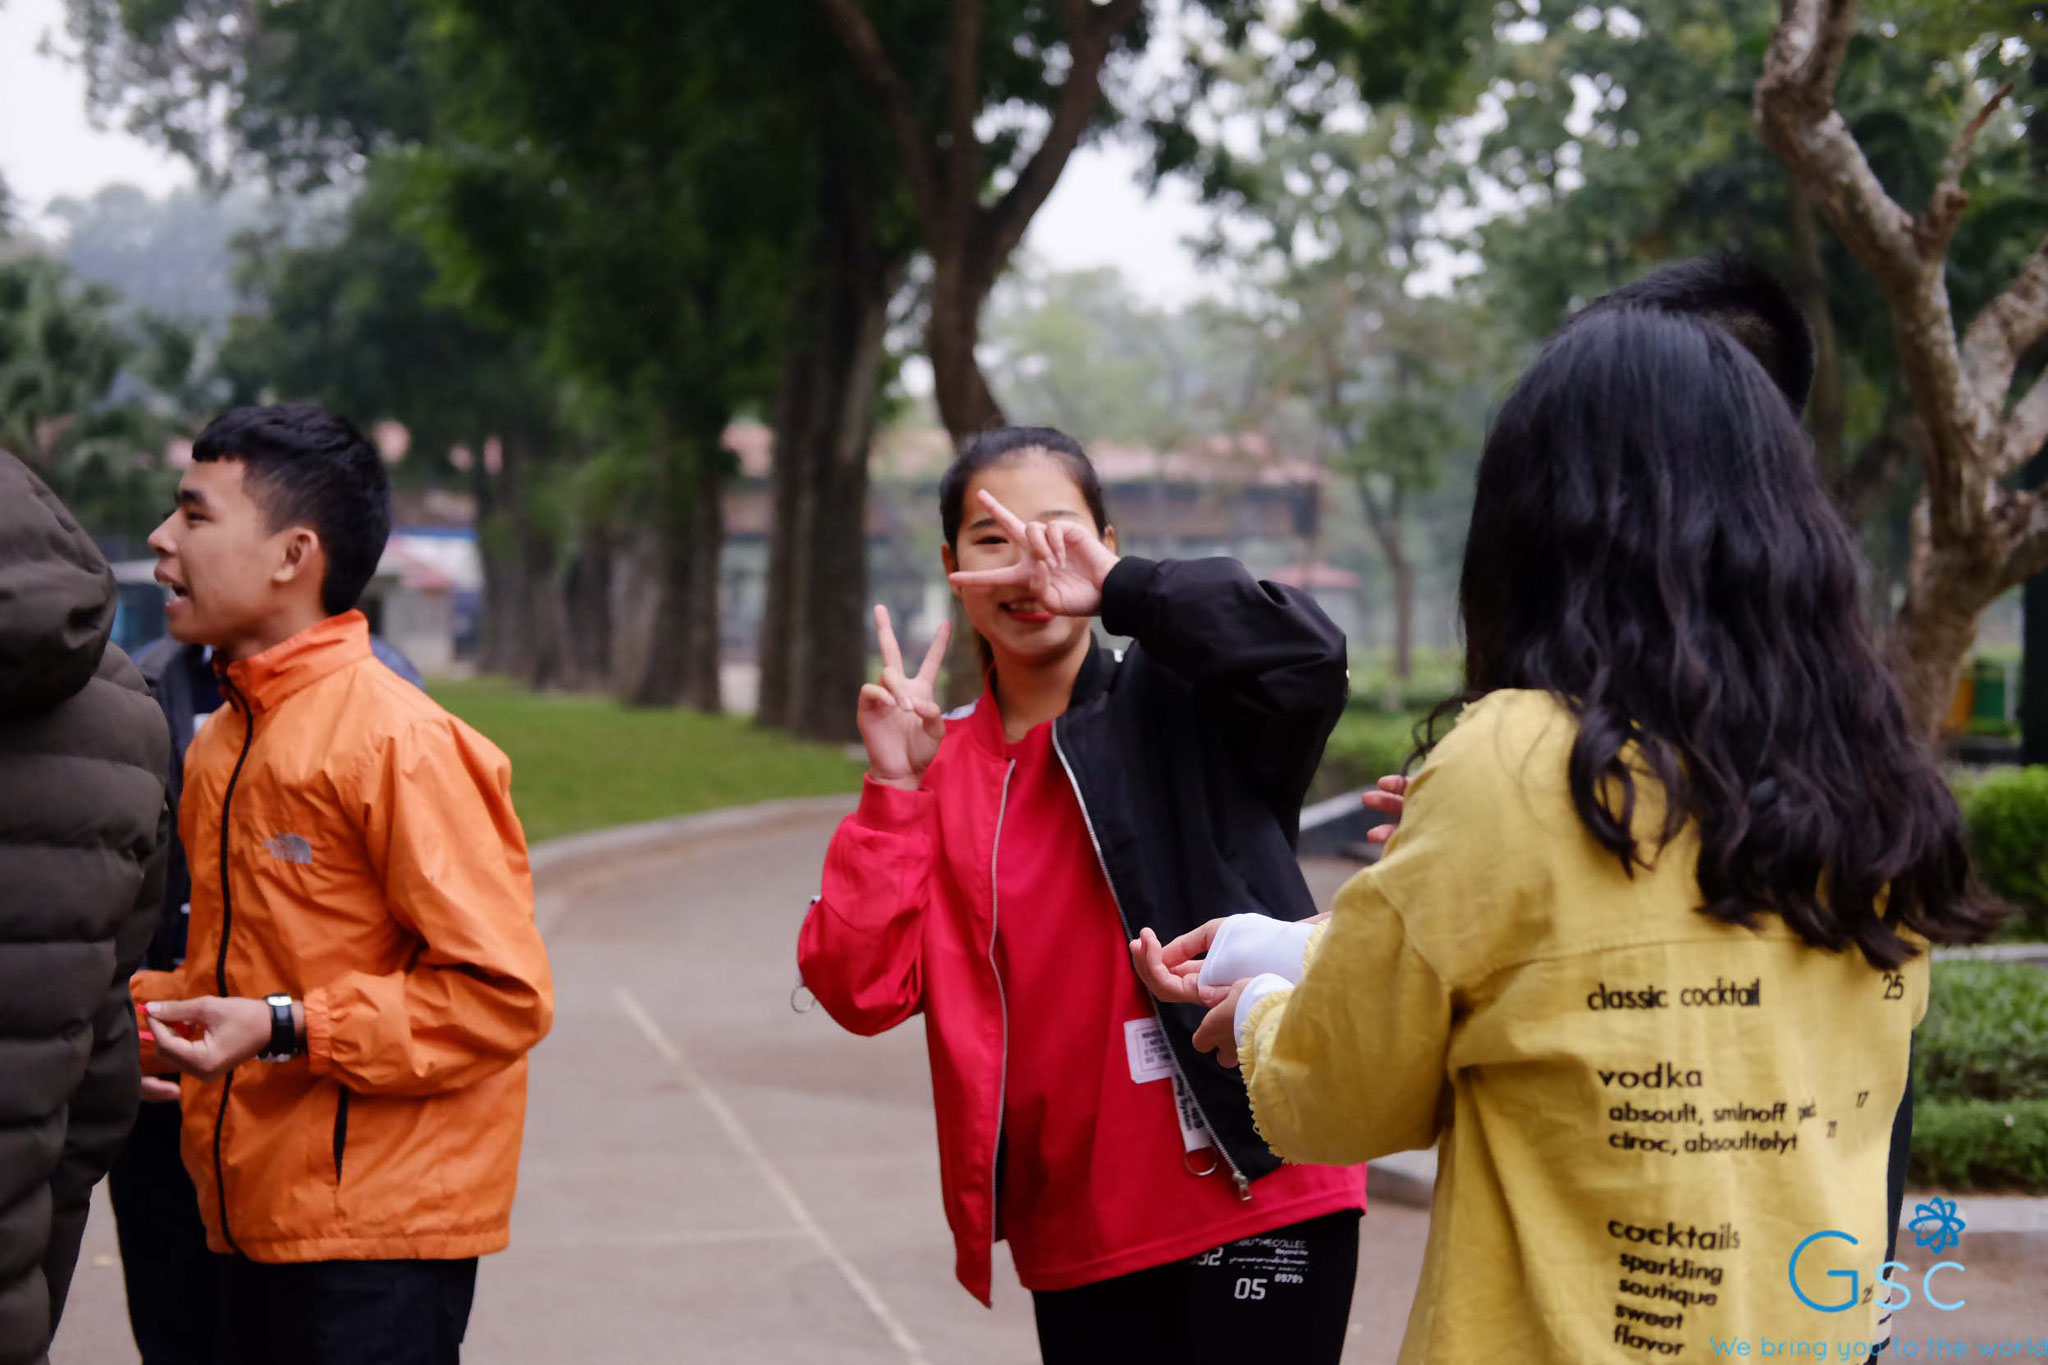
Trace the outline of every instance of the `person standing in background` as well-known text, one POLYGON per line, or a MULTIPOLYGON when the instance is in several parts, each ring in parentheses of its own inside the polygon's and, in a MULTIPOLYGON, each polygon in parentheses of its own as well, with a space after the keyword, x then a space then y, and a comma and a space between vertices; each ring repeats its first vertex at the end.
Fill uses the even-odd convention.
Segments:
POLYGON ((143 1064, 182 1072, 182 1149, 212 1250, 223 1254, 222 1295, 230 1360, 248 1365, 451 1365, 460 1358, 480 1256, 506 1247, 525 1112, 528 1051, 549 1031, 552 979, 536 926, 525 838, 510 799, 510 764, 492 744, 372 658, 367 620, 355 608, 388 536, 390 492, 377 452, 349 422, 310 404, 237 409, 215 420, 197 439, 173 512, 151 537, 174 637, 213 648, 224 706, 201 728, 187 754, 179 823, 193 881, 187 957, 176 971, 139 973, 133 984, 150 1017, 143 1064))
POLYGON ((1257 1140, 1238 1080, 1191 1049, 1198 1006, 1151 1004, 1124 951, 1138 929, 1176 931, 1223 907, 1291 920, 1314 911, 1294 850, 1302 798, 1347 696, 1346 638, 1305 593, 1257 580, 1238 561, 1121 558, 1096 471, 1078 442, 1049 427, 988 431, 970 441, 940 483, 943 562, 978 636, 987 675, 979 701, 944 717, 933 696, 946 630, 914 674, 906 669, 885 608, 875 612, 885 671, 857 702, 869 764, 858 809, 836 831, 798 944, 802 979, 837 1023, 866 1036, 925 1015, 947 1213, 960 1283, 984 1303, 991 1299, 993 1240, 1008 1240, 1020 1282, 1032 1293, 1042 1358, 1053 1365, 1204 1364, 1270 1358, 1298 1365, 1336 1365, 1348 1330, 1366 1182, 1363 1169, 1281 1166, 1257 1140), (1094 638, 1096 616, 1132 647, 1113 652, 1094 638))
POLYGON ((1196 1038, 1241 1065, 1263 1135, 1291 1160, 1355 1160, 1436 1143, 1440 1191, 1403 1361, 1658 1359, 1734 1336, 1875 1341, 1880 1309, 1871 1296, 1823 1306, 1808 1295, 1874 1266, 1888 1235, 1885 1178, 1912 1030, 1926 1007, 1928 945, 1986 938, 2002 913, 1972 882, 1959 811, 1868 630, 1854 540, 1826 494, 1792 410, 1736 336, 1710 320, 1640 305, 1589 308, 1553 336, 1496 416, 1480 467, 1459 601, 1468 652, 1462 713, 1416 774, 1387 857, 1340 890, 1329 921, 1264 962, 1243 961, 1227 920, 1163 951, 1165 970, 1206 946, 1201 982, 1215 1006, 1196 1038))
POLYGON ((64 1305, 88 1215, 91 1188, 113 1162, 135 1116, 137 1039, 128 985, 155 925, 169 835, 167 730, 135 666, 110 640, 115 606, 115 580, 95 545, 46 486, 20 460, 0 451, 0 1365, 37 1365, 45 1359, 64 1305))
MULTIPOLYGON (((130 1324, 143 1365, 215 1365, 226 1358, 221 1337, 220 1258, 209 1251, 195 1189, 180 1157, 180 1114, 174 1073, 143 1079, 143 1101, 131 1133, 109 1175, 109 1193, 115 1217, 130 1324)), ((139 652, 135 661, 163 713, 171 733, 169 787, 174 799, 183 786, 184 755, 201 724, 223 704, 210 648, 164 636, 139 652)), ((159 917, 144 965, 151 970, 174 970, 185 960, 191 884, 185 849, 172 831, 159 917)), ((370 645, 377 658, 416 687, 425 685, 417 671, 398 649, 373 635, 370 645)))

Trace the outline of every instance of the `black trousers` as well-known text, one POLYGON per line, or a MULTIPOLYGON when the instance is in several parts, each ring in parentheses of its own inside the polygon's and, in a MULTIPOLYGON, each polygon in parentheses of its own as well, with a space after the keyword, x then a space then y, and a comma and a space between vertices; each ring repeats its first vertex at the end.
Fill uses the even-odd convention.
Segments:
POLYGON ((173 1103, 143 1103, 128 1141, 110 1173, 109 1182, 132 1330, 143 1365, 221 1365, 227 1359, 220 1339, 220 1279, 222 1259, 209 1251, 193 1185, 180 1159, 180 1107, 173 1103))
POLYGON ((1264 1360, 1299 1365, 1336 1365, 1342 1353, 1357 1273, 1359 1213, 1345 1210, 1221 1246, 1200 1256, 1069 1290, 1033 1293, 1042 1360, 1048 1365, 1238 1365, 1264 1360))
POLYGON ((236 1256, 227 1260, 223 1281, 226 1324, 232 1365, 457 1365, 473 1299, 478 1260, 335 1261, 265 1265, 236 1256))

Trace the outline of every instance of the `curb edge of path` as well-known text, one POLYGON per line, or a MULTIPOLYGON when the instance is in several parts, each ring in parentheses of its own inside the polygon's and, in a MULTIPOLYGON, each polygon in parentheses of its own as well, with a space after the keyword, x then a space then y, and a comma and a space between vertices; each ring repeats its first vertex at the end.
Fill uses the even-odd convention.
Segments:
POLYGON ((590 859, 634 853, 659 844, 748 829, 797 816, 851 811, 859 796, 855 790, 842 794, 780 799, 598 829, 554 838, 533 846, 529 852, 530 865, 535 876, 590 859))

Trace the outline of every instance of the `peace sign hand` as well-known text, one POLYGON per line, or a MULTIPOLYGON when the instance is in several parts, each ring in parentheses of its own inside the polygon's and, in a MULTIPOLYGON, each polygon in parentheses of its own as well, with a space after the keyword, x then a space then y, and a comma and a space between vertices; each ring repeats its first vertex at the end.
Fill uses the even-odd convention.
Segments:
POLYGON ((883 667, 879 682, 862 686, 856 720, 869 756, 869 774, 876 781, 914 791, 944 737, 945 725, 934 691, 951 633, 951 622, 942 622, 916 675, 906 675, 899 646, 886 607, 876 605, 874 614, 883 667))
POLYGON ((998 569, 950 573, 949 580, 957 586, 1020 586, 1045 610, 1060 615, 1089 617, 1100 611, 1102 586, 1119 557, 1086 526, 1067 520, 1024 522, 984 489, 978 496, 1022 553, 1017 563, 998 569))

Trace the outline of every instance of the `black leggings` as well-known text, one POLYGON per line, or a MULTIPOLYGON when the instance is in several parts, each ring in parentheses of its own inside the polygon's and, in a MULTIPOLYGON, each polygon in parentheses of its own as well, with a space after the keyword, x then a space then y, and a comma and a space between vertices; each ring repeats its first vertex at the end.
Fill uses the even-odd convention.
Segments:
POLYGON ((1292 1365, 1336 1365, 1342 1353, 1357 1273, 1359 1213, 1345 1210, 1230 1243, 1198 1256, 1073 1289, 1032 1294, 1042 1357, 1046 1365, 1244 1365, 1248 1361, 1284 1361, 1292 1365))

